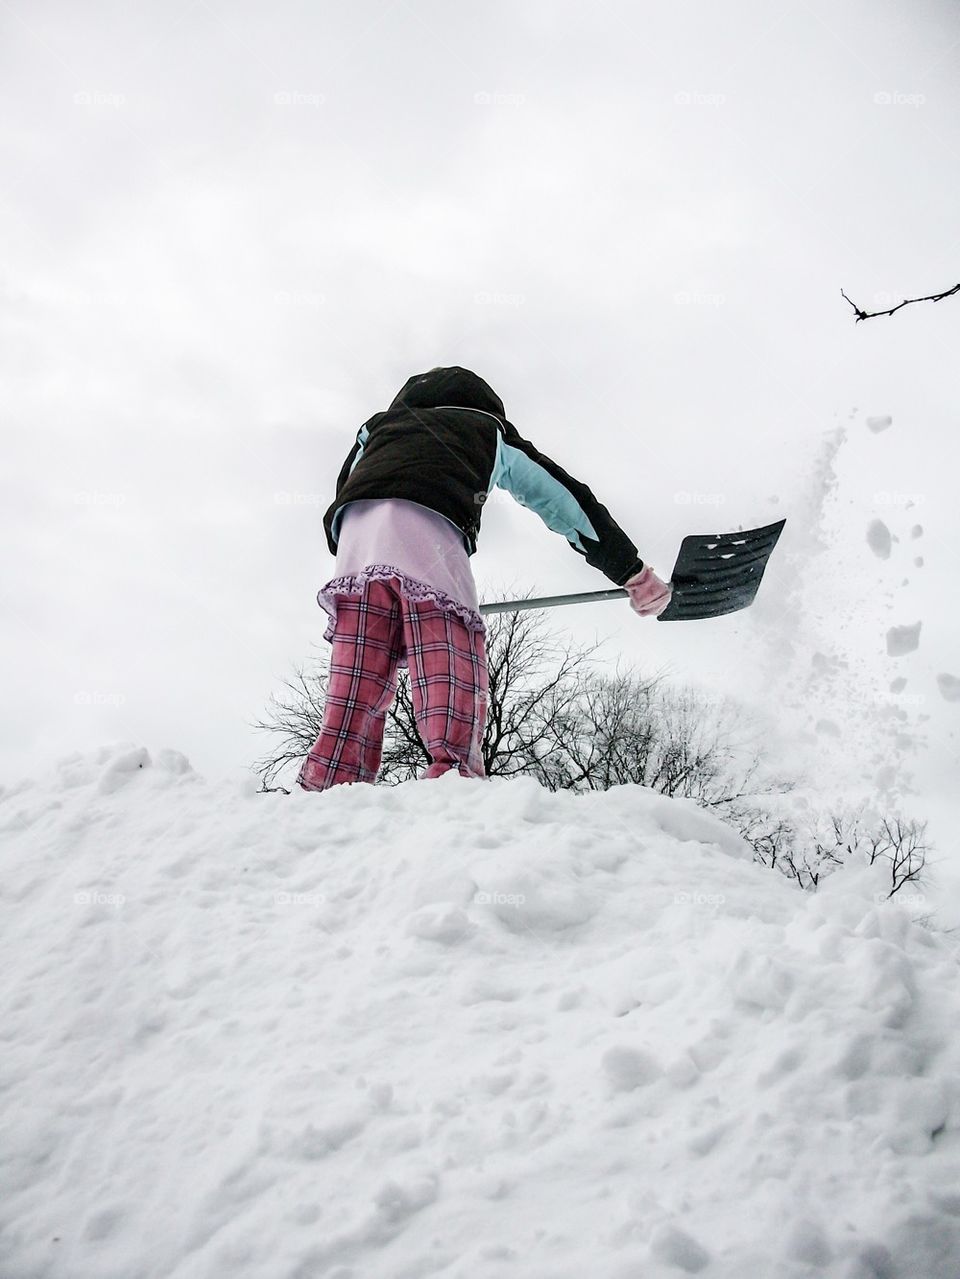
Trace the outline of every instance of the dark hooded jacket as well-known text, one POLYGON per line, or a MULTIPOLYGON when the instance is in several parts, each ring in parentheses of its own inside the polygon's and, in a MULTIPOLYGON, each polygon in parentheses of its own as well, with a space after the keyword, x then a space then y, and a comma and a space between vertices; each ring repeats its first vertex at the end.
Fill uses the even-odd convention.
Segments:
POLYGON ((386 411, 371 416, 360 428, 338 478, 335 500, 323 516, 328 548, 335 554, 342 508, 355 499, 400 498, 420 504, 444 516, 461 531, 468 555, 475 553, 484 501, 495 486, 508 490, 519 503, 535 511, 551 529, 562 534, 586 560, 619 586, 644 567, 635 547, 588 488, 527 442, 506 418, 503 403, 483 379, 466 368, 437 368, 410 378, 386 411))

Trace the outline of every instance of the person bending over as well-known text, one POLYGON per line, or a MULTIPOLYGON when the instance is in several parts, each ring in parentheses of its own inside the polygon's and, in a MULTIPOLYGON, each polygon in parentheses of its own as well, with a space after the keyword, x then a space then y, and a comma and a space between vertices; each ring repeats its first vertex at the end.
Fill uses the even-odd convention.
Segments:
POLYGON ((490 491, 499 486, 535 513, 612 582, 627 589, 633 610, 643 616, 658 616, 670 602, 671 590, 638 556, 637 549, 590 490, 525 439, 507 419, 502 401, 480 376, 462 367, 439 367, 409 378, 388 409, 363 422, 340 472, 334 500, 324 515, 325 540, 336 559, 335 576, 318 592, 318 603, 330 615, 324 638, 332 643, 329 679, 320 733, 302 764, 297 781, 306 790, 322 790, 341 782, 374 782, 380 765, 386 714, 395 696, 398 667, 408 666, 416 727, 432 761, 421 776, 434 778, 453 768, 469 778, 485 776, 481 747, 488 695, 485 630, 469 560, 476 550, 483 505, 490 491))

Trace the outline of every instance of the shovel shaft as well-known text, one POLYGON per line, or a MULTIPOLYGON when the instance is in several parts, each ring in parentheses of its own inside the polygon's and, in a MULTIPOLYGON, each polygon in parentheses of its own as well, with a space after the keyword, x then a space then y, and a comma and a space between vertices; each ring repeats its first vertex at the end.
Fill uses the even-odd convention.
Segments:
POLYGON ((545 608, 576 603, 626 597, 628 593, 624 588, 614 588, 612 589, 536 598, 527 598, 511 601, 500 601, 481 603, 479 611, 483 614, 545 608))

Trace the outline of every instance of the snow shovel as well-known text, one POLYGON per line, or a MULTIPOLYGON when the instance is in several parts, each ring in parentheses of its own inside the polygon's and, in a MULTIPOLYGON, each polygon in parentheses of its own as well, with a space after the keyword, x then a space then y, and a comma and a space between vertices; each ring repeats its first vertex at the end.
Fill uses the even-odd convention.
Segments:
MULTIPOLYGON (((748 607, 754 600, 768 560, 786 521, 782 520, 757 529, 721 534, 688 535, 683 539, 670 581, 673 588, 671 602, 657 620, 664 621, 716 617, 748 607)), ((629 594, 623 587, 605 590, 557 596, 485 603, 480 605, 480 614, 539 608, 624 597, 629 594)))

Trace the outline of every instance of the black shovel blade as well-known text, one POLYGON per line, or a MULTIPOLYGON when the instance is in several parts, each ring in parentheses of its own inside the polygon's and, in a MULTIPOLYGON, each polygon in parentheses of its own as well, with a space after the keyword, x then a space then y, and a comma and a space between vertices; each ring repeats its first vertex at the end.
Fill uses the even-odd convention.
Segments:
POLYGON ((659 621, 682 620, 715 617, 748 607, 754 600, 768 560, 786 521, 781 521, 757 529, 721 534, 688 535, 683 539, 671 579, 673 593, 670 604, 658 617, 659 621))

